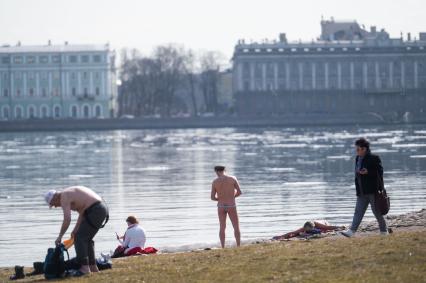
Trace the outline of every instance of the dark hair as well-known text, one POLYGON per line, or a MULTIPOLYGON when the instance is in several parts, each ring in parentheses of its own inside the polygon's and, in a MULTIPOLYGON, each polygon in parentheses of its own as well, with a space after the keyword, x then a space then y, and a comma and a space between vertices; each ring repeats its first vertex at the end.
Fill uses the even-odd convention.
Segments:
POLYGON ((310 229, 316 228, 315 227, 315 223, 312 221, 309 221, 305 222, 305 223, 303 227, 305 229, 309 228, 310 229))
POLYGON ((365 148, 368 150, 370 149, 370 142, 368 141, 364 138, 358 138, 360 139, 356 140, 355 145, 360 147, 365 148))
POLYGON ((131 224, 137 224, 139 223, 135 216, 129 216, 126 220, 126 222, 129 222, 131 224))
POLYGON ((215 166, 214 169, 216 172, 223 172, 225 170, 225 166, 215 166))

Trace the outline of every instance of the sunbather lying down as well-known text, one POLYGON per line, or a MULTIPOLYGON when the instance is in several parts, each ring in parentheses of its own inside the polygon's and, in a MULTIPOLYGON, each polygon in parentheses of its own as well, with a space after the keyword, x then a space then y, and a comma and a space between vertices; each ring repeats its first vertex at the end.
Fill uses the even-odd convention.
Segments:
POLYGON ((290 232, 280 236, 276 236, 271 239, 275 240, 290 239, 290 238, 299 236, 306 237, 323 233, 334 231, 344 230, 346 226, 330 226, 328 222, 325 220, 318 220, 314 221, 309 221, 305 223, 303 227, 299 229, 292 232, 290 232))

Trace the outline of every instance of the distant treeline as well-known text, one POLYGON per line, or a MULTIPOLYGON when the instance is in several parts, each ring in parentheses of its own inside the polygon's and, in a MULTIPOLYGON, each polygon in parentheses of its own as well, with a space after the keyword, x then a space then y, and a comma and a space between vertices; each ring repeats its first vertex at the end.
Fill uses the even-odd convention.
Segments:
POLYGON ((132 115, 136 117, 147 116, 157 116, 168 117, 185 113, 192 113, 192 115, 198 115, 200 107, 196 93, 202 93, 203 112, 218 113, 218 85, 223 57, 220 53, 212 51, 201 52, 197 54, 192 50, 176 45, 170 44, 155 47, 151 55, 145 56, 136 50, 122 49, 121 54, 121 63, 120 76, 121 84, 119 88, 119 116, 126 115, 132 115), (189 107, 183 102, 182 93, 191 102, 189 107))

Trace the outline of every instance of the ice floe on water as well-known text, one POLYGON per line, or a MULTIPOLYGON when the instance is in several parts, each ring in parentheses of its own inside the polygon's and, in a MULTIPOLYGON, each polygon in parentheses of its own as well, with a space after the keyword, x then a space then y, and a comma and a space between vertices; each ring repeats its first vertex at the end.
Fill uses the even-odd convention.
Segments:
POLYGON ((308 181, 304 182, 302 181, 300 182, 287 182, 283 183, 283 186, 292 187, 305 187, 318 186, 322 186, 327 184, 326 182, 316 181, 308 181))
POLYGON ((294 168, 265 168, 265 171, 278 172, 294 172, 297 170, 294 168))
POLYGON ((336 156, 329 155, 328 157, 327 155, 327 159, 335 160, 340 159, 346 160, 350 160, 352 157, 348 155, 334 155, 336 156))
POLYGON ((399 148, 411 148, 422 147, 426 147, 426 143, 409 143, 405 144, 392 144, 392 147, 399 148))
POLYGON ((422 158, 426 158, 426 155, 410 155, 410 158, 418 159, 422 158))
POLYGON ((90 178, 94 177, 93 175, 85 174, 71 174, 73 175, 68 175, 68 178, 71 179, 77 179, 90 178))
POLYGON ((6 166, 5 169, 19 169, 22 167, 18 165, 8 165, 10 166, 6 166))
POLYGON ((288 143, 290 144, 276 144, 268 145, 268 147, 277 148, 302 148, 307 147, 307 144, 301 143, 290 143, 292 144, 288 143))
POLYGON ((149 166, 147 167, 141 167, 137 168, 133 167, 129 168, 129 171, 132 172, 150 171, 165 171, 171 169, 167 166, 149 166))
POLYGON ((395 153, 399 152, 399 151, 395 149, 396 150, 381 148, 375 148, 373 149, 374 153, 395 153))

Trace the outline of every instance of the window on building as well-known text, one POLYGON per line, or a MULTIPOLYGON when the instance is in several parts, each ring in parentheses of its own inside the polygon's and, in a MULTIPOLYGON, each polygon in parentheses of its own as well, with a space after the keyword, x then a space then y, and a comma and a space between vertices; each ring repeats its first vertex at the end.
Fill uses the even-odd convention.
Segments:
POLYGON ((77 56, 73 55, 72 55, 70 56, 69 57, 69 62, 72 63, 77 63, 77 56))
POLYGON ((101 63, 101 56, 99 55, 94 55, 93 58, 93 62, 99 63, 100 61, 101 63))
POLYGON ((47 96, 47 93, 46 88, 42 88, 42 96, 45 97, 47 96))
POLYGON ((54 89, 53 87, 52 94, 54 96, 59 96, 59 88, 55 87, 54 89))
POLYGON ((21 56, 15 56, 13 61, 15 65, 16 64, 22 64, 23 62, 23 57, 21 56))
POLYGON ((56 72, 53 72, 53 79, 55 80, 59 80, 60 76, 59 72, 58 71, 54 71, 56 72))
POLYGON ((87 79, 88 75, 87 77, 87 72, 83 72, 83 79, 87 79))
POLYGON ((84 88, 84 96, 87 96, 88 95, 87 88, 84 88))
POLYGON ((250 85, 249 81, 245 81, 244 84, 244 88, 243 86, 244 91, 249 91, 250 85))
POLYGON ((19 89, 16 90, 16 95, 17 97, 21 96, 21 90, 19 89))
POLYGON ((84 118, 89 118, 89 106, 85 105, 83 108, 83 112, 84 118))
POLYGON ((4 64, 9 64, 10 62, 10 57, 7 57, 5 56, 1 58, 1 63, 4 64))
POLYGON ((72 89, 72 96, 76 96, 76 89, 74 86, 72 89))
POLYGON ((89 61, 89 56, 87 55, 82 55, 81 57, 81 61, 84 63, 88 63, 89 61))
POLYGON ((76 76, 74 72, 72 72, 71 75, 71 79, 74 80, 75 80, 76 76))
POLYGON ((41 111, 41 117, 43 118, 47 118, 48 116, 48 110, 46 106, 42 106, 41 111))
POLYGON ((22 79, 22 73, 20 72, 16 72, 15 75, 15 79, 20 80, 22 79))
POLYGON ((18 105, 15 109, 15 118, 18 119, 22 119, 23 117, 22 108, 19 106, 18 105))
POLYGON ((35 56, 27 56, 26 58, 27 60, 25 61, 29 64, 31 64, 35 63, 35 56))
POLYGON ((72 118, 77 118, 77 106, 73 105, 75 106, 72 106, 71 110, 71 114, 72 118))
POLYGON ((40 56, 39 58, 39 62, 42 63, 48 63, 48 56, 40 56))
POLYGON ((3 114, 2 112, 3 115, 4 120, 5 119, 9 119, 9 109, 10 108, 7 107, 3 108, 3 114))
POLYGON ((95 116, 98 118, 102 116, 101 110, 101 106, 97 105, 96 104, 95 111, 95 116))
POLYGON ((30 106, 29 109, 28 115, 30 116, 28 116, 30 119, 35 118, 35 111, 34 107, 30 106))
POLYGON ((47 72, 42 72, 41 75, 41 79, 43 80, 47 80, 48 74, 47 76, 47 72))
POLYGON ((100 95, 100 91, 99 87, 96 87, 95 92, 98 97, 100 95))
POLYGON ((34 72, 29 72, 28 75, 29 80, 34 80, 35 76, 34 72))
POLYGON ((99 80, 99 72, 95 72, 95 79, 98 80, 99 80))
POLYGON ((59 55, 56 55, 52 56, 52 62, 55 63, 60 63, 61 61, 61 57, 59 55))
POLYGON ((29 94, 30 96, 34 96, 34 89, 32 88, 29 89, 29 94))
POLYGON ((3 91, 3 95, 4 97, 8 97, 9 93, 8 94, 8 89, 4 89, 3 91))
POLYGON ((54 116, 55 118, 59 118, 60 116, 60 107, 59 106, 55 106, 54 109, 54 116))

